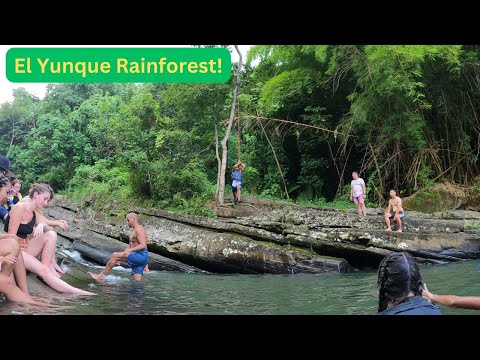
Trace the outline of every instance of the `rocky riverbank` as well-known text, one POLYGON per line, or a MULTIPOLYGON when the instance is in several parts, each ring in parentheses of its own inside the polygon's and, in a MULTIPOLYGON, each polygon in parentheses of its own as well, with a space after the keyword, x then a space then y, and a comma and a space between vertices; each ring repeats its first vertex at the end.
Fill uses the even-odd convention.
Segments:
MULTIPOLYGON (((140 221, 146 229, 150 254, 150 269, 189 272, 232 273, 254 274, 260 273, 294 273, 350 272, 356 269, 376 268, 384 255, 392 251, 408 251, 423 263, 442 263, 480 258, 480 220, 480 214, 474 211, 455 210, 428 214, 410 211, 405 218, 405 229, 403 233, 384 231, 383 209, 368 209, 367 217, 358 217, 355 212, 313 207, 304 207, 265 201, 253 204, 243 204, 217 209, 217 218, 209 218, 181 214, 155 209, 132 209, 139 214, 140 221)), ((82 208, 61 197, 57 197, 44 212, 49 217, 68 220, 70 227, 67 231, 58 230, 60 235, 66 240, 65 244, 80 252, 83 256, 104 266, 112 252, 124 250, 130 231, 124 218, 125 214, 113 209, 100 213, 88 208, 82 208)))

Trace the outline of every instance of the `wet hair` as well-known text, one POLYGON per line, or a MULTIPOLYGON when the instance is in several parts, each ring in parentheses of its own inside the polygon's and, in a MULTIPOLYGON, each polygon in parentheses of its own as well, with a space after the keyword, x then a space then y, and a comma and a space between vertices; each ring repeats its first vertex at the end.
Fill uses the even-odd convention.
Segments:
POLYGON ((387 309, 389 303, 407 296, 411 291, 416 295, 421 296, 423 289, 423 280, 418 265, 415 260, 410 254, 403 252, 396 252, 388 255, 381 261, 378 270, 378 276, 377 285, 379 288, 378 313, 387 309))
POLYGON ((32 184, 29 190, 29 196, 32 200, 33 199, 34 193, 42 194, 47 192, 50 193, 50 199, 52 199, 54 195, 53 189, 47 184, 39 184, 33 183, 35 184, 32 184))
POLYGON ((4 175, 2 174, 4 173, 0 173, 0 188, 2 188, 6 186, 10 181, 9 182, 9 178, 4 175))

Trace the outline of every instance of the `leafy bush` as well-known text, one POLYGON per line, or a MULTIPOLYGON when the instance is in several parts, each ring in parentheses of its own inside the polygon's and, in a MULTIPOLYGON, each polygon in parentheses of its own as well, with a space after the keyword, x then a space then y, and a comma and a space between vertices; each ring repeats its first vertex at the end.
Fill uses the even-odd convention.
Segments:
POLYGON ((102 205, 107 201, 112 199, 127 200, 133 197, 129 180, 129 174, 127 170, 117 167, 109 167, 108 161, 104 160, 100 160, 94 166, 86 165, 82 165, 78 167, 73 178, 68 185, 68 193, 72 195, 73 199, 78 200, 85 200, 90 203, 95 203, 95 205, 102 205))
POLYGON ((170 162, 163 160, 158 160, 152 164, 153 175, 151 192, 154 199, 161 200, 166 200, 173 204, 179 205, 183 203, 178 197, 188 200, 206 194, 213 194, 214 190, 214 186, 209 182, 203 168, 199 162, 194 160, 189 163, 183 168, 179 168, 170 162))

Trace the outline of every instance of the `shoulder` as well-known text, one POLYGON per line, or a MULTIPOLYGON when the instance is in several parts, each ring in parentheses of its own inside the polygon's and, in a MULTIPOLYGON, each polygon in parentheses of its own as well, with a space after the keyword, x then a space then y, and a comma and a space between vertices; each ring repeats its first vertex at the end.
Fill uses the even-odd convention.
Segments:
POLYGON ((133 229, 133 232, 138 234, 139 233, 145 233, 145 229, 144 226, 140 225, 139 223, 137 227, 133 229))
POLYGON ((10 211, 10 215, 13 216, 20 216, 24 214, 27 208, 27 203, 25 202, 20 202, 15 205, 15 207, 14 205, 10 211))
POLYGON ((141 227, 137 228, 136 235, 138 240, 138 237, 146 237, 146 232, 144 227, 140 226, 141 227))
POLYGON ((384 315, 442 315, 440 308, 436 305, 432 304, 426 300, 419 296, 414 297, 410 298, 405 301, 386 310, 379 314, 384 315))

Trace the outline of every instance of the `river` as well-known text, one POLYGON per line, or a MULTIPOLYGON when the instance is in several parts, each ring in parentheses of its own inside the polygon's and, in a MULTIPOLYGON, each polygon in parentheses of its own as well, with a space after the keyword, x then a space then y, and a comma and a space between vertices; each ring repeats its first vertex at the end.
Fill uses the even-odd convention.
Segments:
MULTIPOLYGON (((95 292, 98 296, 82 297, 53 293, 42 295, 41 300, 50 304, 46 306, 33 306, 10 303, 0 299, 0 314, 23 314, 122 315, 126 314, 137 315, 189 314, 252 315, 262 314, 273 315, 369 315, 376 314, 377 300, 376 274, 374 271, 345 274, 295 275, 207 275, 151 271, 145 274, 142 283, 136 283, 130 280, 130 271, 119 267, 115 268, 101 284, 89 279, 87 275, 72 265, 67 271, 66 281, 75 286, 95 292)), ((480 295, 480 276, 478 259, 438 266, 421 267, 421 272, 430 291, 437 293, 444 293, 460 295, 480 295)), ((480 314, 480 311, 456 309, 451 309, 441 306, 443 314, 480 314)), ((40 289, 44 289, 43 285, 38 284, 31 289, 32 295, 41 295, 40 289)), ((98 267, 91 270, 98 272, 102 268, 98 267)))

